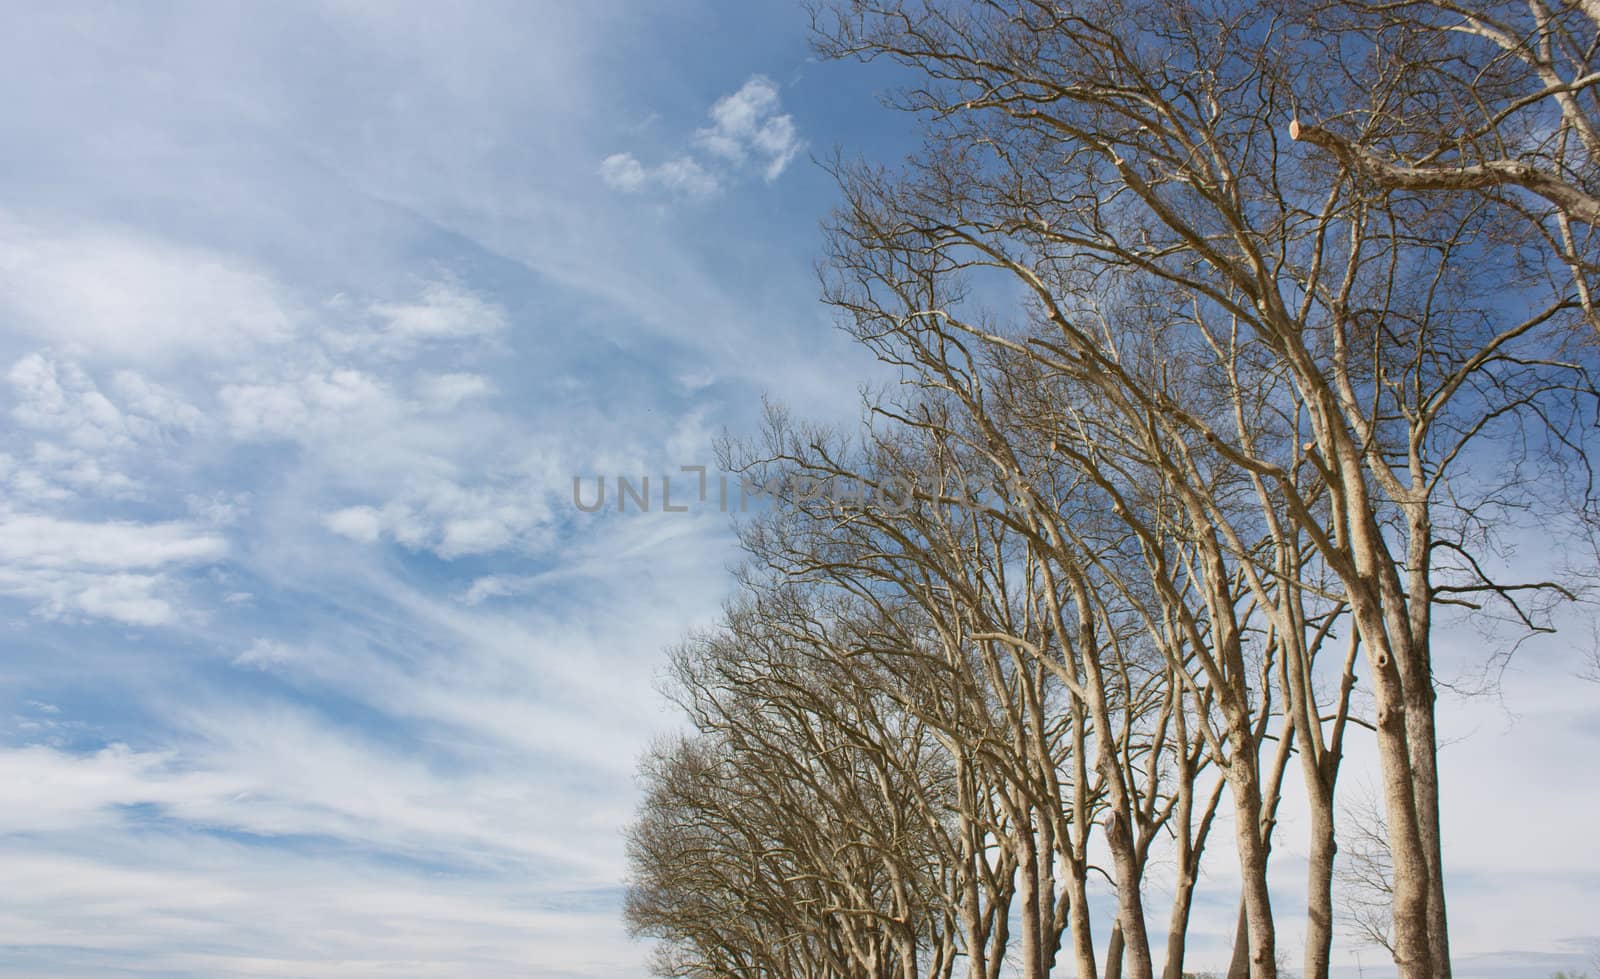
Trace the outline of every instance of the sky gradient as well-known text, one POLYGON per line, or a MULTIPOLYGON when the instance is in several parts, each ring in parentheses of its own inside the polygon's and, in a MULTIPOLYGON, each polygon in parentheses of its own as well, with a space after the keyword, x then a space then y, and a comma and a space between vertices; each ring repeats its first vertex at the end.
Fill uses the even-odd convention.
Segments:
MULTIPOLYGON (((678 725, 655 689, 666 645, 716 614, 737 555, 725 513, 583 513, 572 505, 572 478, 652 477, 712 462, 715 435, 753 431, 765 397, 822 422, 854 418, 860 385, 880 376, 819 305, 814 267, 834 186, 817 161, 841 150, 890 162, 912 147, 912 122, 878 105, 888 69, 813 60, 804 12, 794 3, 6 4, 0 43, 0 429, 0 977, 643 977, 646 950, 622 932, 623 830, 636 800, 633 766, 648 742, 678 725)), ((1575 679, 1591 638, 1581 630, 1520 649, 1497 697, 1444 697, 1446 850, 1460 979, 1537 975, 1586 963, 1598 942, 1600 687, 1575 679)), ((1198 967, 1225 956, 1235 897, 1220 850, 1190 939, 1198 967)), ((1463 626, 1442 637, 1443 676, 1468 676, 1495 643, 1463 626)), ((1275 856, 1283 901, 1295 907, 1298 851, 1291 801, 1275 856)), ((1338 974, 1381 976, 1382 953, 1343 945, 1338 974)), ((1358 792, 1370 753, 1356 746, 1343 784, 1358 792)))

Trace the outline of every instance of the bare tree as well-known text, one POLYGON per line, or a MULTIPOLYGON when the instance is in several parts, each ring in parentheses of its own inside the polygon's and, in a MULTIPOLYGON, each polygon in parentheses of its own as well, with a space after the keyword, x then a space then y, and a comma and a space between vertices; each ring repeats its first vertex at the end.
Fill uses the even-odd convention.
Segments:
MULTIPOLYGON (((824 49, 833 54, 896 58, 927 80, 904 93, 903 106, 927 115, 929 148, 893 179, 860 167, 847 174, 847 222, 872 229, 886 267, 987 269, 1007 275, 1028 294, 1041 329, 1024 335, 950 318, 949 304, 897 296, 899 318, 920 330, 955 330, 1091 384, 1133 429, 1151 427, 1168 446, 1207 447, 1209 466, 1167 469, 1197 506, 1214 490, 1208 474, 1229 468, 1248 474, 1339 584, 1372 684, 1395 876, 1395 954, 1405 977, 1449 975, 1437 787, 1434 683, 1429 638, 1436 605, 1501 600, 1531 628, 1543 627, 1518 596, 1549 585, 1490 581, 1480 551, 1495 509, 1516 505, 1529 473, 1512 470, 1503 482, 1461 476, 1474 444, 1565 413, 1588 388, 1586 355, 1566 348, 1582 302, 1494 256, 1497 226, 1478 198, 1420 199, 1317 166, 1318 149, 1285 138, 1280 122, 1310 61, 1298 44, 1281 44, 1275 16, 1251 5, 1150 5, 1108 2, 1071 4, 839 3, 820 23, 824 49), (1154 364, 1198 361, 1240 373, 1241 389, 1275 391, 1272 407, 1291 423, 1270 439, 1249 432, 1257 418, 1208 410, 1152 386, 1141 354, 1116 345, 1091 315, 1110 293, 1157 305, 1171 325, 1160 334, 1154 364)), ((1224 540, 1234 559, 1272 573, 1245 541, 1224 540)), ((1268 941, 1251 952, 1255 975, 1273 974, 1268 941)), ((1257 931, 1272 928, 1261 908, 1257 931)))
POLYGON ((1532 632, 1570 591, 1555 581, 1499 581, 1492 558, 1505 515, 1594 502, 1588 471, 1595 351, 1587 336, 1592 102, 1582 4, 1458 9, 1446 2, 1260 3, 842 1, 815 13, 825 54, 897 59, 918 78, 898 100, 925 118, 926 147, 897 171, 843 164, 824 290, 851 333, 905 382, 895 393, 869 397, 859 437, 808 428, 774 411, 765 440, 729 447, 728 463, 773 492, 775 508, 740 527, 750 565, 721 625, 676 654, 674 687, 697 732, 649 761, 647 803, 633 837, 632 923, 663 942, 658 968, 676 976, 998 977, 1006 967, 1043 979, 1064 955, 1081 979, 1154 979, 1159 951, 1147 927, 1151 857, 1158 850, 1175 864, 1163 979, 1182 979, 1190 905, 1215 814, 1228 796, 1243 886, 1233 979, 1285 975, 1267 872, 1285 780, 1295 760, 1311 806, 1304 976, 1327 979, 1337 899, 1368 878, 1363 926, 1382 936, 1405 979, 1447 979, 1450 962, 1439 810, 1432 626, 1440 608, 1495 613, 1532 632), (1382 819, 1335 812, 1343 742, 1357 725, 1372 729, 1381 763, 1382 819), (1102 879, 1116 894, 1115 916, 1094 921, 1089 888, 1102 879), (1371 720, 1356 711, 1357 682, 1371 687, 1371 720), (1532 249, 1516 245, 1519 221, 1540 232, 1532 249), (1109 955, 1097 963, 1095 930, 1109 926, 1109 955))
POLYGON ((1600 221, 1600 6, 1589 0, 1413 0, 1376 4, 1340 1, 1303 3, 1298 11, 1303 34, 1296 38, 1312 56, 1307 66, 1308 83, 1288 125, 1291 137, 1321 148, 1358 177, 1393 190, 1483 195, 1509 224, 1501 247, 1537 261, 1538 250, 1564 265, 1592 326, 1600 332, 1594 292, 1600 268, 1600 243, 1595 238, 1600 221), (1354 36, 1366 57, 1356 62, 1340 49, 1354 36))
POLYGON ((1361 942, 1379 946, 1392 953, 1393 941, 1389 909, 1393 893, 1393 871, 1388 849, 1388 838, 1381 806, 1369 793, 1358 797, 1345 809, 1343 858, 1338 872, 1343 908, 1343 920, 1350 933, 1361 942))
MULTIPOLYGON (((629 847, 636 873, 628 907, 634 929, 661 939, 672 974, 717 975, 728 955, 760 962, 759 972, 827 967, 826 975, 864 975, 888 979, 950 976, 957 954, 955 898, 972 867, 939 859, 952 815, 975 810, 958 806, 961 772, 923 725, 899 712, 856 671, 845 670, 784 626, 813 614, 799 596, 782 589, 761 595, 758 604, 730 608, 723 630, 692 639, 675 655, 675 690, 697 728, 699 740, 675 744, 647 769, 648 800, 629 847)), ((984 919, 991 930, 1003 930, 1010 887, 991 889, 984 919)))

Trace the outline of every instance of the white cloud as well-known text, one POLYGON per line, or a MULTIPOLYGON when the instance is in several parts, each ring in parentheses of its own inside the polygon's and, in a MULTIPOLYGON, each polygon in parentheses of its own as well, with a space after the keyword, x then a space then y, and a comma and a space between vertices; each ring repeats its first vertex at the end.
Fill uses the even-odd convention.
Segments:
POLYGON ((340 368, 310 373, 297 379, 226 385, 218 392, 229 428, 236 437, 250 439, 299 439, 314 433, 337 429, 363 414, 386 413, 393 410, 392 401, 382 380, 360 370, 340 368))
POLYGON ((16 425, 13 438, 32 440, 19 448, 10 473, 0 473, 8 482, 15 498, 36 503, 59 502, 81 495, 115 498, 142 497, 147 487, 124 471, 148 456, 150 449, 206 428, 204 414, 174 392, 129 369, 115 372, 108 394, 79 363, 36 352, 19 358, 4 375, 14 399, 10 414, 16 425))
POLYGON ((187 494, 184 499, 185 506, 192 515, 214 527, 223 527, 233 525, 250 510, 251 493, 239 492, 230 494, 222 492, 214 492, 207 495, 187 494))
POLYGON ((281 641, 258 637, 252 644, 232 660, 233 665, 268 670, 277 669, 293 662, 296 657, 296 650, 290 645, 281 641))
POLYGON ((489 575, 474 580, 461 597, 468 606, 480 604, 489 599, 529 593, 534 590, 541 579, 537 576, 505 575, 489 575))
POLYGON ((112 387, 128 411, 158 427, 173 431, 190 432, 201 430, 206 422, 202 412, 173 391, 144 377, 133 370, 120 370, 114 375, 112 387))
POLYGON ((382 529, 382 519, 378 511, 371 506, 355 506, 339 510, 325 517, 324 524, 332 532, 359 542, 369 544, 374 543, 379 539, 382 529))
POLYGON ((436 282, 426 285, 417 300, 402 303, 390 302, 374 303, 369 310, 382 320, 387 334, 406 340, 437 340, 487 336, 503 330, 507 324, 506 311, 499 305, 486 301, 458 284, 450 282, 436 282))
POLYGON ((543 548, 549 541, 550 505, 538 495, 538 487, 517 480, 496 486, 463 486, 452 479, 417 481, 380 507, 358 506, 343 509, 327 517, 324 524, 336 533, 369 544, 386 535, 411 551, 429 551, 446 560, 512 549, 535 551, 543 548))
POLYGON ((144 777, 160 769, 167 758, 159 753, 134 753, 124 745, 113 745, 93 754, 76 756, 42 746, 0 750, 0 777, 10 789, 0 814, 0 831, 13 832, 33 830, 66 831, 106 820, 105 808, 141 794, 139 786, 144 777))
MULTIPOLYGON (((674 601, 659 597, 654 574, 623 562, 586 591, 619 588, 602 614, 568 614, 549 592, 466 611, 453 596, 476 574, 544 568, 524 553, 550 538, 545 466, 590 454, 661 451, 641 419, 600 418, 586 395, 558 397, 543 384, 598 351, 654 336, 711 349, 750 309, 684 249, 664 250, 636 225, 636 198, 610 194, 593 173, 602 151, 583 130, 626 96, 587 72, 566 22, 589 22, 602 7, 578 5, 535 20, 352 3, 320 11, 335 28, 307 47, 299 17, 259 17, 246 26, 197 8, 166 15, 38 16, 24 39, 0 38, 0 75, 40 82, 40 97, 0 106, 24 155, 6 168, 21 198, 86 220, 142 220, 158 232, 89 234, 118 243, 210 239, 241 258, 221 261, 282 313, 281 328, 251 332, 250 301, 193 319, 212 332, 152 331, 135 315, 105 340, 65 310, 144 305, 135 261, 101 262, 118 303, 8 276, 0 284, 0 418, 10 423, 0 478, 30 481, 66 518, 186 519, 198 535, 228 526, 228 570, 178 563, 135 569, 8 569, 4 588, 28 586, 36 611, 68 622, 17 621, 6 691, 54 699, 91 729, 71 743, 120 739, 156 750, 40 756, 10 768, 5 823, 33 826, 0 842, 0 864, 16 895, 0 913, 0 942, 15 973, 60 978, 128 971, 220 977, 642 975, 643 947, 626 942, 617 919, 621 823, 631 807, 631 759, 665 718, 652 714, 651 651, 676 633, 682 610, 719 589, 716 566, 670 576, 674 601), (466 285, 422 286, 457 261, 537 298, 542 320, 601 325, 601 340, 560 328, 517 351, 502 307, 458 300, 466 285), (65 409, 22 425, 4 375, 16 356, 36 348, 51 362, 65 409), (321 519, 354 506, 378 515, 382 552, 343 545, 321 519), (104 483, 125 474, 139 494, 137 509, 66 496, 98 466, 104 483), (91 608, 130 622, 180 621, 185 632, 140 639, 76 625, 91 608), (514 552, 447 567, 399 551, 514 552), (183 615, 189 581, 222 597, 204 619, 183 615), (75 364, 115 411, 95 414, 67 367, 75 364), (267 703, 280 695, 325 724, 272 717, 267 703), (419 621, 419 605, 465 616, 449 630, 419 621), (537 627, 517 630, 499 617, 550 605, 537 627), (176 397, 176 406, 113 372, 120 366, 176 397), (206 691, 223 698, 202 720, 183 715, 206 691), (199 661, 233 656, 248 670, 198 669, 199 661), (571 132, 571 140, 528 141, 533 130, 571 132), (160 47, 159 72, 129 53, 160 47), (491 657, 468 634, 500 643, 491 657)), ((661 193, 685 193, 732 176, 731 165, 692 146, 692 120, 659 156, 661 193)), ((199 248, 166 249, 154 298, 181 311, 206 304, 182 293, 190 274, 214 283, 199 248)), ((594 51, 614 51, 618 34, 594 29, 594 51)), ((608 360, 590 384, 616 381, 608 360)), ((664 349, 663 379, 680 351, 664 349)))
POLYGON ((17 471, 11 479, 19 499, 41 502, 64 501, 82 493, 106 498, 126 498, 139 496, 144 488, 139 482, 86 451, 45 441, 36 441, 32 446, 29 468, 17 471))
POLYGON ((224 538, 185 523, 78 522, 37 515, 0 515, 0 592, 32 602, 36 611, 51 618, 72 615, 109 619, 135 625, 155 626, 172 622, 179 615, 174 596, 178 588, 166 569, 213 562, 222 558, 228 549, 224 538))
POLYGON ((18 424, 28 428, 59 433, 72 445, 91 450, 123 448, 137 441, 157 440, 169 432, 193 432, 204 427, 204 414, 175 393, 132 370, 120 370, 113 375, 112 391, 122 403, 121 407, 105 394, 79 363, 36 352, 21 357, 5 375, 17 399, 11 415, 18 424))
POLYGON ((82 369, 73 363, 60 365, 45 355, 34 353, 17 360, 6 376, 17 398, 11 417, 21 426, 60 433, 73 445, 91 449, 102 449, 126 445, 132 437, 123 414, 97 387, 82 369))
POLYGON ((506 550, 536 551, 547 543, 552 512, 547 497, 561 440, 529 433, 509 417, 472 403, 495 390, 486 376, 465 372, 417 375, 401 381, 419 397, 396 397, 388 377, 367 370, 322 367, 303 374, 225 385, 218 394, 229 433, 241 440, 284 441, 298 446, 300 466, 326 484, 337 505, 310 500, 315 518, 326 530, 368 545, 386 537, 411 551, 427 551, 447 559, 506 550))
POLYGON ((780 100, 778 87, 772 80, 760 75, 751 78, 737 91, 718 100, 709 111, 714 125, 697 131, 695 141, 710 153, 740 166, 753 156, 762 167, 764 179, 769 183, 777 179, 803 146, 791 115, 779 112, 780 100))
POLYGON ((37 571, 0 566, 0 593, 32 602, 36 614, 52 619, 75 617, 110 620, 138 626, 160 626, 172 623, 179 615, 175 601, 163 596, 172 586, 164 575, 115 573, 100 574, 48 569, 37 571))
POLYGON ((495 872, 425 874, 366 858, 361 847, 335 855, 265 848, 200 836, 173 837, 130 829, 105 834, 99 847, 25 840, 14 846, 5 863, 9 879, 19 883, 0 918, 0 937, 15 975, 95 977, 116 973, 244 979, 386 979, 398 975, 423 979, 525 979, 530 975, 596 979, 643 973, 632 961, 638 956, 612 909, 593 909, 593 891, 567 887, 520 866, 495 872))
POLYGON ((630 153, 616 153, 602 161, 599 172, 602 179, 610 188, 625 192, 638 192, 646 189, 650 182, 650 174, 642 164, 630 153))
POLYGON ((487 378, 477 374, 456 372, 452 373, 422 375, 418 378, 415 386, 418 395, 429 410, 448 411, 469 400, 486 397, 494 392, 494 386, 487 378))
POLYGON ((627 193, 636 193, 660 189, 675 195, 687 197, 707 197, 721 190, 718 178, 691 157, 683 156, 665 162, 653 167, 646 167, 630 153, 616 153, 602 161, 599 172, 604 183, 612 189, 627 193))
POLYGON ((649 167, 627 151, 606 156, 599 168, 600 178, 609 188, 628 194, 660 190, 679 197, 706 197, 719 191, 732 172, 753 164, 760 167, 764 181, 775 182, 804 145, 792 116, 781 112, 778 86, 765 76, 753 76, 737 91, 718 99, 708 111, 713 124, 695 131, 693 141, 706 157, 705 161, 686 154, 649 167))
MULTIPOLYGON (((539 786, 499 771, 437 771, 424 762, 348 727, 326 724, 308 712, 278 704, 231 702, 173 710, 185 736, 183 749, 133 750, 119 743, 86 755, 38 745, 0 749, 0 832, 60 833, 91 827, 111 828, 123 822, 118 806, 153 805, 192 826, 240 831, 265 836, 323 836, 407 856, 445 858, 478 865, 509 860, 563 865, 570 872, 603 878, 620 870, 610 838, 576 846, 557 828, 573 814, 541 811, 539 786)), ((280 666, 306 657, 281 642, 259 640, 234 661, 244 666, 280 666)))
POLYGON ((42 231, 17 223, 0 212, 0 305, 13 327, 60 346, 78 357, 145 363, 165 361, 179 355, 232 356, 251 345, 281 341, 294 332, 294 317, 271 279, 232 257, 124 231, 111 229, 42 231))
POLYGON ((80 522, 33 515, 0 515, 0 563, 45 569, 127 570, 218 560, 227 550, 222 537, 185 523, 80 522))

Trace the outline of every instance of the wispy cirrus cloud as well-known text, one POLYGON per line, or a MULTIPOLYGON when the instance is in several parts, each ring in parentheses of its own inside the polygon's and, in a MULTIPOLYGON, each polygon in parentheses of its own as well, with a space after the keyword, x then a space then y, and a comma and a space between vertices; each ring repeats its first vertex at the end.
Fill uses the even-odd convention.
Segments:
POLYGON ((39 228, 0 212, 0 309, 14 327, 78 356, 130 364, 163 363, 180 356, 233 356, 250 346, 284 341, 295 332, 297 317, 267 275, 245 261, 114 226, 39 228))
MULTIPOLYGON (((623 825, 633 808, 632 759, 667 721, 650 686, 656 651, 720 598, 726 528, 685 523, 656 549, 613 547, 537 588, 469 604, 463 594, 485 576, 536 577, 579 551, 598 527, 628 542, 627 526, 562 510, 573 471, 657 468, 682 406, 726 391, 679 388, 672 376, 701 368, 746 307, 687 249, 640 236, 624 203, 595 178, 600 107, 626 97, 599 66, 637 18, 599 4, 528 14, 495 2, 446 14, 417 4, 349 4, 264 11, 248 24, 201 3, 132 12, 58 7, 27 14, 27 31, 0 36, 0 77, 35 94, 0 106, 12 142, 0 183, 28 211, 0 219, 0 612, 9 634, 0 695, 0 874, 19 885, 0 917, 7 969, 38 978, 154 974, 173 976, 638 976, 645 950, 627 942, 619 920, 623 825)), ((681 196, 734 168, 690 143, 677 147, 712 177, 662 170, 681 196)))
POLYGON ((75 616, 107 619, 132 625, 157 626, 169 623, 180 614, 180 584, 173 573, 177 569, 219 561, 227 552, 226 539, 208 529, 184 522, 139 523, 115 521, 74 521, 46 515, 0 513, 0 592, 29 601, 37 613, 50 617, 75 616))

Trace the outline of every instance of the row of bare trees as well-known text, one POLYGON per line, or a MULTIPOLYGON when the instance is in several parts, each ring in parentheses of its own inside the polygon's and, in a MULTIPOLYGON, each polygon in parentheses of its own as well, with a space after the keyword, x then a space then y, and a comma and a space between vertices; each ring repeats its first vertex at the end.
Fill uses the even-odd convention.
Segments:
POLYGON ((729 447, 727 464, 769 489, 778 505, 741 528, 749 566, 722 623, 675 652, 671 687, 693 727, 646 762, 647 801, 631 839, 630 924, 658 942, 661 974, 698 977, 1046 977, 1182 978, 1190 914, 1207 847, 1234 861, 1240 907, 1231 976, 1270 979, 1282 968, 1278 924, 1294 916, 1308 977, 1327 977, 1334 934, 1339 766, 1349 737, 1374 739, 1382 815, 1365 822, 1368 885, 1387 907, 1362 906, 1358 925, 1387 944, 1403 979, 1447 979, 1451 970, 1437 758, 1434 616, 1456 606, 1538 632, 1571 586, 1506 577, 1497 547, 1533 515, 1550 534, 1594 528, 1588 449, 1596 434, 1596 203, 1600 198, 1600 26, 1592 3, 1519 2, 916 2, 856 0, 813 12, 824 54, 895 60, 914 79, 894 100, 923 119, 924 149, 896 169, 836 163, 845 201, 832 225, 824 293, 855 337, 900 376, 895 389, 871 394, 860 432, 817 431, 773 411, 764 438, 729 447), (1305 899, 1286 909, 1267 886, 1279 801, 1292 788, 1307 805, 1305 899))

